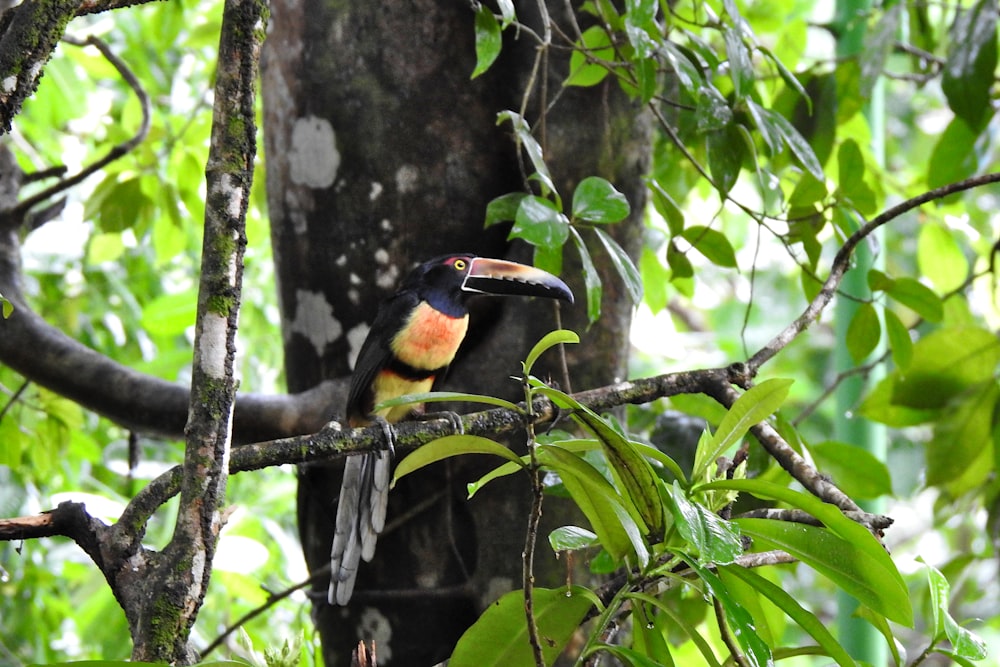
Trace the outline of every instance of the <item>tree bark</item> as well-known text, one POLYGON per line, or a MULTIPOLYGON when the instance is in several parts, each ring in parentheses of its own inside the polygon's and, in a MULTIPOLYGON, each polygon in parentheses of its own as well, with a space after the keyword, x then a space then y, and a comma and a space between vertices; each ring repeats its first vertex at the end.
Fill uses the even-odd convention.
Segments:
MULTIPOLYGON (((497 112, 519 108, 537 48, 529 39, 509 40, 499 62, 485 76, 469 81, 475 62, 473 13, 462 3, 349 3, 308 0, 274 3, 270 36, 264 47, 262 85, 269 202, 289 388, 293 393, 348 374, 379 303, 414 263, 445 252, 467 251, 530 261, 529 249, 509 246, 501 229, 482 230, 485 206, 494 196, 525 189, 509 127, 496 126, 497 112)), ((349 608, 331 608, 325 600, 326 580, 315 583, 314 610, 328 665, 346 664, 360 638, 376 640, 380 665, 431 665, 447 657, 457 638, 487 604, 520 581, 522 548, 530 495, 527 479, 515 476, 466 502, 464 486, 494 463, 468 459, 435 466, 407 478, 391 493, 388 525, 372 563, 364 564, 349 608)), ((649 128, 643 112, 609 82, 588 90, 566 90, 548 117, 545 130, 547 158, 565 201, 581 178, 599 174, 616 184, 628 197, 636 213, 616 231, 625 248, 637 251, 649 128)), ((446 387, 518 398, 519 386, 509 379, 532 344, 557 324, 552 303, 492 300, 476 303, 470 335, 449 375, 446 387)), ((588 330, 583 303, 562 311, 562 325, 584 333, 582 344, 568 351, 573 387, 597 386, 624 375, 630 305, 618 277, 604 271, 604 318, 588 330)), ((327 567, 341 466, 311 465, 300 468, 299 521, 305 555, 311 571, 327 567)), ((560 564, 542 552, 538 585, 560 585, 564 576, 560 564)), ((564 273, 582 301, 584 291, 570 250, 564 273)), ((557 90, 569 66, 552 54, 550 89, 557 90)), ((558 525, 556 502, 547 500, 544 517, 551 527, 558 525)), ((560 378, 552 358, 536 372, 560 378)), ((540 95, 536 89, 527 119, 537 120, 540 95)), ((342 404, 329 405, 329 417, 339 416, 342 404)), ((525 9, 521 20, 538 21, 525 9)))

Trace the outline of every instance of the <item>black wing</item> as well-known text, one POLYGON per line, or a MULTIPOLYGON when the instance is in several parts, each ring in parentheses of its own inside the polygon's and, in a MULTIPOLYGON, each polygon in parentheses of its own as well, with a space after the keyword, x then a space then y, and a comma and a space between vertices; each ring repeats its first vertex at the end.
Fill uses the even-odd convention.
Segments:
POLYGON ((407 290, 396 294, 380 304, 379 310, 359 353, 352 376, 346 408, 347 420, 364 420, 369 416, 374 405, 372 386, 378 374, 392 358, 391 342, 406 323, 410 315, 419 303, 419 298, 415 292, 407 290))

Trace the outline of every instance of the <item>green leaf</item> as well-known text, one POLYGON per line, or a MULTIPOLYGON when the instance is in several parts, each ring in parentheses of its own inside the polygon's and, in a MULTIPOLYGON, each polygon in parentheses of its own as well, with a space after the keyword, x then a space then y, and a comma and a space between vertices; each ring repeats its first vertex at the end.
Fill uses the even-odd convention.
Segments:
POLYGON ((958 8, 954 24, 949 31, 949 46, 941 86, 952 110, 972 128, 979 128, 984 120, 991 115, 990 100, 997 60, 997 0, 981 0, 968 9, 958 8))
POLYGON ((889 297, 906 306, 928 321, 934 323, 940 322, 943 315, 943 305, 939 296, 932 290, 915 279, 907 277, 902 277, 894 280, 893 285, 885 292, 889 297))
POLYGON ((818 618, 803 607, 781 587, 775 584, 751 570, 737 565, 723 565, 718 568, 720 576, 725 583, 729 576, 738 578, 751 586, 767 599, 779 608, 815 639, 825 652, 830 657, 843 667, 856 667, 856 663, 818 618))
POLYGON ((913 353, 913 345, 908 328, 903 323, 897 314, 889 309, 884 309, 884 313, 887 336, 893 360, 897 368, 905 371, 911 362, 913 353))
POLYGON ((960 326, 946 328, 930 333, 913 345, 913 360, 905 373, 895 372, 891 377, 891 400, 894 404, 922 410, 943 408, 959 395, 973 387, 991 380, 1000 361, 1000 344, 992 332, 975 326, 960 326))
POLYGON ((876 348, 881 337, 881 327, 876 309, 871 303, 861 302, 858 307, 848 326, 846 334, 846 346, 854 362, 859 363, 866 359, 876 348))
POLYGON ((585 243, 576 228, 570 227, 571 235, 579 253, 587 297, 588 322, 592 324, 597 321, 601 313, 602 285, 602 280, 593 262, 585 243))
POLYGON ((571 496, 590 523, 604 547, 617 563, 633 552, 642 568, 649 562, 649 550, 642 537, 642 530, 633 518, 634 507, 627 508, 623 501, 629 502, 590 464, 566 449, 551 445, 539 445, 537 451, 538 460, 558 473, 571 496))
POLYGON ((486 438, 472 435, 450 435, 432 441, 416 449, 398 463, 395 469, 391 484, 392 488, 400 478, 432 463, 456 456, 467 454, 489 454, 499 456, 506 459, 512 463, 526 467, 521 458, 506 447, 486 438))
POLYGON ((975 174, 979 167, 979 158, 976 148, 977 135, 962 118, 955 117, 938 137, 927 162, 927 188, 936 188, 965 179, 975 174))
POLYGON ((569 221, 563 213, 548 199, 534 195, 529 195, 522 200, 515 215, 515 221, 508 238, 519 238, 535 246, 546 248, 559 248, 565 243, 569 235, 569 221))
POLYGON ((681 236, 710 261, 718 266, 729 268, 737 268, 737 263, 734 250, 727 237, 721 232, 706 226, 696 225, 683 230, 681 236))
POLYGON ((667 489, 672 500, 671 507, 674 518, 674 523, 682 537, 697 550, 700 562, 704 564, 725 564, 734 562, 743 552, 739 531, 734 524, 723 519, 707 508, 689 499, 676 481, 673 486, 667 489))
POLYGON ((630 214, 630 206, 624 195, 620 192, 608 181, 599 177, 587 177, 579 183, 573 194, 572 211, 573 217, 595 223, 603 224, 620 222, 630 214))
POLYGON ((599 228, 594 228, 594 231, 608 253, 613 265, 621 277, 628 292, 632 303, 636 305, 641 303, 643 291, 641 277, 638 270, 632 260, 620 245, 607 232, 599 228))
POLYGON ((723 35, 726 53, 728 57, 730 74, 737 99, 742 99, 752 92, 755 79, 755 73, 749 51, 744 41, 741 31, 723 25, 723 35))
POLYGON ((851 444, 831 441, 807 446, 818 470, 827 475, 849 496, 856 499, 872 499, 892 493, 891 477, 886 464, 861 447, 851 444))
POLYGON ((14 310, 14 306, 8 299, 4 298, 2 294, 0 294, 0 316, 2 316, 2 319, 6 319, 10 317, 14 310))
POLYGON ((687 255, 680 251, 672 239, 667 248, 666 257, 668 265, 672 272, 671 280, 690 278, 694 275, 693 265, 687 255))
POLYGON ((825 175, 822 168, 811 147, 801 135, 785 117, 775 111, 760 106, 748 98, 747 105, 756 124, 772 154, 780 153, 783 145, 787 145, 791 150, 793 154, 812 176, 818 180, 825 181, 825 175))
POLYGON ((107 233, 121 232, 148 222, 150 218, 154 207, 152 199, 143 192, 141 178, 134 177, 116 183, 106 197, 101 201, 97 220, 100 230, 107 233))
POLYGON ((712 178, 722 195, 727 194, 737 182, 743 163, 744 157, 743 142, 736 124, 730 123, 719 129, 711 131, 705 133, 706 145, 708 157, 708 164, 712 178))
POLYGON ((838 150, 838 171, 839 175, 838 192, 858 211, 866 215, 872 214, 876 209, 876 200, 875 193, 864 180, 865 168, 864 158, 858 144, 851 138, 842 143, 838 150))
MULTIPOLYGON (((470 499, 487 484, 493 480, 519 472, 530 463, 530 456, 526 454, 520 457, 520 463, 507 462, 490 471, 474 482, 467 484, 468 499, 470 499)), ((592 451, 600 448, 599 442, 595 439, 574 439, 547 443, 556 445, 571 452, 577 452, 592 451)))
POLYGON ((683 212, 670 194, 655 179, 648 182, 653 195, 652 199, 655 210, 664 218, 667 223, 669 231, 672 236, 680 235, 683 230, 685 221, 683 212))
POLYGON ((918 266, 921 274, 931 282, 939 293, 944 294, 957 290, 965 283, 969 272, 969 262, 950 229, 935 221, 928 221, 921 225, 920 232, 918 236, 917 255, 918 266))
POLYGON ((373 412, 378 412, 387 408, 396 407, 408 404, 442 402, 464 402, 479 403, 519 411, 520 409, 517 405, 507 400, 496 397, 462 392, 440 391, 435 391, 402 395, 379 403, 374 406, 373 412))
POLYGON ((762 519, 735 519, 743 533, 755 538, 754 550, 781 542, 784 546, 775 547, 785 549, 828 577, 863 603, 894 621, 912 628, 912 610, 908 591, 902 577, 884 548, 867 529, 844 516, 839 509, 812 496, 777 484, 756 480, 719 480, 698 486, 694 491, 724 489, 750 493, 758 497, 781 501, 809 513, 825 525, 825 529, 799 524, 762 519))
POLYGON ((545 162, 541 145, 531 133, 530 127, 523 117, 516 112, 509 110, 498 112, 497 119, 497 125, 501 124, 505 121, 510 121, 518 142, 527 154, 535 170, 535 176, 548 192, 557 193, 548 168, 545 162))
POLYGON ((894 375, 882 379, 863 401, 857 412, 861 416, 876 422, 898 428, 926 423, 936 418, 939 413, 938 409, 910 407, 896 402, 893 397, 895 383, 898 376, 894 375))
POLYGON ((569 73, 563 85, 570 86, 590 87, 599 83, 609 74, 609 64, 613 61, 615 56, 610 37, 604 28, 600 26, 592 26, 583 32, 580 43, 570 54, 569 73))
POLYGON ((699 446, 697 453, 692 480, 703 480, 710 466, 714 465, 719 456, 742 439, 751 427, 764 420, 776 411, 785 400, 793 380, 789 379, 771 379, 757 385, 746 391, 727 412, 706 447, 699 446))
POLYGON ((501 28, 496 18, 489 7, 485 4, 480 4, 475 14, 475 40, 477 64, 470 78, 474 79, 486 72, 495 61, 499 55, 502 43, 501 34, 501 28))
MULTIPOLYGON (((534 664, 529 640, 524 608, 524 592, 511 591, 489 606, 478 619, 460 638, 448 663, 450 667, 503 667, 534 664)), ((584 617, 593 605, 593 600, 583 587, 556 589, 534 588, 532 596, 534 614, 546 664, 552 664, 571 638, 584 617)))
POLYGON ((748 664, 755 667, 769 667, 774 664, 770 648, 757 633, 753 619, 747 611, 735 600, 721 580, 715 573, 693 560, 685 559, 707 586, 713 595, 721 604, 728 624, 732 633, 743 650, 748 664))
POLYGON ((579 343, 579 336, 574 331, 561 329, 550 332, 535 344, 527 356, 524 365, 524 373, 530 374, 535 362, 544 352, 553 347, 562 344, 572 344, 579 343))
POLYGON ((597 535, 590 531, 577 526, 563 526, 552 531, 549 535, 549 544, 553 551, 557 553, 564 551, 573 551, 591 547, 598 544, 598 540, 597 535))
POLYGON ((894 621, 909 626, 912 622, 912 612, 905 586, 896 586, 894 579, 900 577, 890 560, 886 566, 852 543, 828 530, 809 525, 761 519, 737 519, 737 523, 743 532, 753 538, 755 550, 782 549, 807 564, 863 603, 894 621))
POLYGON ((553 275, 560 275, 562 272, 562 261, 563 247, 554 247, 536 246, 534 249, 532 260, 535 267, 543 270, 553 275))
POLYGON ((517 211, 522 201, 527 195, 521 192, 515 192, 499 196, 491 201, 487 204, 485 224, 483 226, 487 228, 495 224, 508 221, 512 221, 516 218, 517 211))
POLYGON ((620 492, 637 511, 638 515, 650 534, 661 536, 665 525, 665 512, 659 493, 659 480, 648 461, 633 444, 601 417, 563 392, 542 386, 539 391, 545 394, 559 407, 573 410, 572 418, 585 427, 600 440, 620 492))
POLYGON ((964 479, 971 473, 975 481, 967 482, 963 486, 969 488, 986 479, 990 472, 988 461, 994 426, 994 415, 1000 394, 1000 389, 994 379, 988 379, 960 396, 961 400, 949 401, 948 406, 934 426, 933 436, 926 446, 926 485, 931 486, 940 486, 964 479))
POLYGON ((936 638, 944 634, 952 645, 955 654, 969 660, 983 660, 988 656, 985 642, 980 638, 958 624, 950 614, 950 584, 941 572, 919 557, 918 561, 924 564, 929 586, 934 630, 932 637, 936 638))

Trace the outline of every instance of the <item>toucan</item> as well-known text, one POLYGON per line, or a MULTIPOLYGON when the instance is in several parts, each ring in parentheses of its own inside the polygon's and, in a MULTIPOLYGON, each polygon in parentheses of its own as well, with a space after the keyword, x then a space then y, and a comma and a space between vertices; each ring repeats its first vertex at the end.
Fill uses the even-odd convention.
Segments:
MULTIPOLYGON (((377 404, 402 395, 430 391, 443 376, 467 333, 469 315, 468 300, 478 294, 540 296, 573 302, 573 294, 563 281, 545 271, 510 261, 478 257, 472 254, 449 254, 421 263, 405 278, 394 295, 382 302, 354 366, 346 407, 346 421, 352 427, 366 426, 380 419, 391 424, 422 413, 422 406, 406 405, 373 411, 377 404)), ((335 531, 331 551, 331 579, 328 594, 330 604, 346 605, 352 594, 361 558, 369 562, 374 554, 377 537, 385 525, 391 458, 385 451, 347 457, 338 504, 335 531)))

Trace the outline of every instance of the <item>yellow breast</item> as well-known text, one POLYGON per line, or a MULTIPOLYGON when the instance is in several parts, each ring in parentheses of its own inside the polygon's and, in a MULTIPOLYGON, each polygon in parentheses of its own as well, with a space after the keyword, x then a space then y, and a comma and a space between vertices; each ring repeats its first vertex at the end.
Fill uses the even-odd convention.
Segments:
MULTIPOLYGON (((434 377, 416 381, 403 378, 390 371, 383 371, 377 375, 373 384, 374 395, 386 399, 403 395, 421 393, 431 391, 434 381, 434 377)), ((390 423, 395 423, 407 417, 416 408, 419 412, 419 407, 412 404, 383 409, 376 414, 390 423)))
POLYGON ((468 323, 468 316, 455 318, 442 313, 425 302, 421 302, 414 310, 409 319, 391 343, 392 352, 401 361, 415 368, 425 370, 434 370, 442 368, 450 364, 466 334, 468 323))

